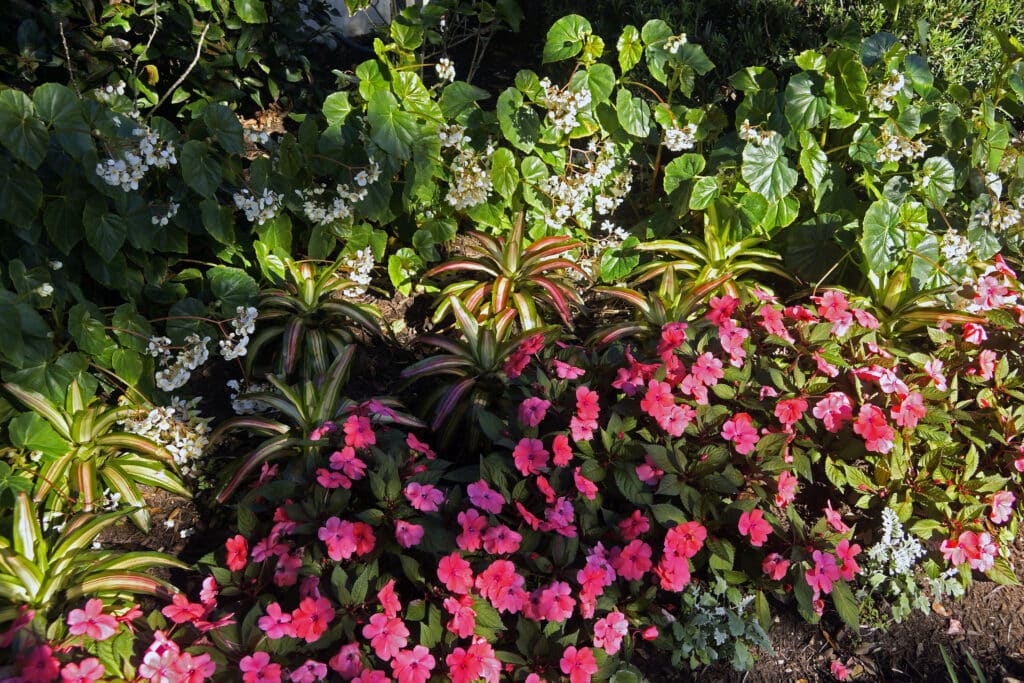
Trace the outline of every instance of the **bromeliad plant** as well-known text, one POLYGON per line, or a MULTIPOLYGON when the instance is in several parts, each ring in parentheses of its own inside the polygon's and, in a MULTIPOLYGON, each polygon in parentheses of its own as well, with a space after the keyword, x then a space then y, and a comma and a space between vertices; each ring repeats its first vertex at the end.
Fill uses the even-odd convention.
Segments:
POLYGON ((276 371, 285 378, 293 378, 298 371, 302 377, 311 380, 324 376, 334 357, 343 354, 347 346, 357 340, 356 330, 379 336, 379 312, 372 305, 355 303, 346 299, 346 293, 357 285, 338 272, 342 259, 330 265, 318 267, 311 263, 297 263, 289 259, 286 263, 288 278, 283 288, 264 291, 261 295, 259 307, 260 321, 265 323, 254 337, 245 362, 250 373, 260 357, 268 355, 268 351, 276 351, 276 371))
POLYGON ((188 570, 188 565, 166 554, 153 552, 126 552, 94 548, 96 540, 104 530, 132 513, 130 509, 102 513, 80 512, 68 516, 58 525, 51 521, 46 526, 46 518, 26 494, 22 493, 18 497, 11 513, 4 521, 5 532, 0 538, 0 624, 15 621, 25 607, 36 611, 42 624, 62 611, 66 603, 83 597, 100 597, 124 602, 136 595, 168 596, 176 590, 167 581, 142 572, 148 568, 167 567, 188 570))
POLYGON ((552 236, 541 238, 526 246, 525 235, 525 212, 519 212, 509 236, 492 237, 475 231, 467 235, 471 242, 466 245, 466 258, 455 259, 428 270, 422 277, 427 278, 454 272, 468 271, 477 275, 477 280, 465 280, 449 284, 441 291, 433 320, 439 323, 450 310, 450 296, 458 297, 469 311, 480 320, 503 317, 508 309, 514 309, 520 329, 524 331, 540 327, 545 323, 538 306, 553 309, 566 327, 573 328, 571 306, 583 307, 583 300, 577 289, 579 280, 587 280, 587 274, 567 255, 583 247, 582 243, 565 236, 552 236), (570 270, 579 276, 575 282, 567 277, 570 270))
POLYGON ((402 377, 410 382, 443 375, 453 375, 456 379, 453 383, 444 385, 434 392, 430 402, 433 408, 430 426, 435 431, 442 431, 444 443, 449 442, 458 432, 459 427, 469 418, 470 430, 467 443, 476 443, 479 437, 476 426, 487 408, 493 405, 501 394, 506 381, 517 377, 528 360, 546 345, 547 336, 554 333, 554 328, 533 328, 513 335, 512 324, 516 314, 515 308, 507 308, 498 316, 480 323, 462 301, 450 294, 449 305, 462 339, 453 339, 437 335, 425 335, 418 338, 417 342, 438 348, 444 352, 417 362, 402 371, 402 377))
POLYGON ((111 505, 129 505, 132 509, 128 514, 133 522, 143 530, 149 530, 150 514, 138 485, 143 484, 157 487, 184 497, 192 496, 181 480, 179 469, 172 456, 166 449, 146 437, 120 430, 119 426, 138 411, 132 407, 111 407, 103 404, 98 396, 86 396, 77 380, 69 388, 65 407, 56 406, 42 395, 7 382, 2 386, 16 401, 33 411, 16 416, 7 426, 12 443, 27 451, 37 451, 41 454, 39 464, 32 468, 31 476, 35 481, 31 500, 51 513, 66 514, 76 510, 95 512, 111 505))

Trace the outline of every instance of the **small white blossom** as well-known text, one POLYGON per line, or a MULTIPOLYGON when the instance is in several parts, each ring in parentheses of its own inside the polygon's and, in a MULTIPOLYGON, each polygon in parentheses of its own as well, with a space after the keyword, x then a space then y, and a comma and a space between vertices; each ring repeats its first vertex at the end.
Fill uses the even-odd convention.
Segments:
POLYGON ((47 282, 42 284, 34 289, 34 293, 41 297, 45 298, 51 296, 54 292, 54 288, 52 284, 47 282))
POLYGON ((257 223, 261 225, 274 218, 281 207, 284 196, 267 188, 259 197, 254 196, 248 189, 243 189, 239 192, 234 194, 233 198, 237 208, 244 212, 248 221, 257 223))
POLYGON ((672 36, 667 39, 664 46, 666 51, 673 55, 678 53, 679 49, 685 44, 687 43, 687 37, 685 33, 676 36, 672 36))
POLYGON ((690 123, 681 128, 677 127, 666 129, 664 140, 665 147, 671 151, 676 152, 693 149, 696 143, 696 137, 697 125, 690 123))
POLYGON ((450 82, 455 80, 456 74, 454 65, 450 59, 446 57, 441 57, 435 67, 436 72, 440 81, 445 82, 445 81, 450 82))

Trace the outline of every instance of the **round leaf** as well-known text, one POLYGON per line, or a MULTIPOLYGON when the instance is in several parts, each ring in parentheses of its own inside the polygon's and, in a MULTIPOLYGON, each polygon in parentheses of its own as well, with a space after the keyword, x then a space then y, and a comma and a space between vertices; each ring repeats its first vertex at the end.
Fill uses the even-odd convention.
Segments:
POLYGON ((743 153, 742 176, 752 190, 761 194, 771 203, 775 203, 791 192, 796 185, 799 175, 790 165, 784 153, 781 136, 775 135, 771 140, 760 146, 750 143, 745 146, 743 153))

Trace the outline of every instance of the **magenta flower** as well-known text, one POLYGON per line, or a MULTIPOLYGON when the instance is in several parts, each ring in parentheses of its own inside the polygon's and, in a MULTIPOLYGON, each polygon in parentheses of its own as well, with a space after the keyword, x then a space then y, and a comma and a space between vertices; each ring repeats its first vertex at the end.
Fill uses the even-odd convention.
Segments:
POLYGON ((87 601, 84 609, 74 609, 67 615, 67 623, 69 627, 69 632, 73 635, 85 635, 93 640, 102 641, 114 635, 118 627, 116 618, 103 613, 103 602, 96 597, 87 601))

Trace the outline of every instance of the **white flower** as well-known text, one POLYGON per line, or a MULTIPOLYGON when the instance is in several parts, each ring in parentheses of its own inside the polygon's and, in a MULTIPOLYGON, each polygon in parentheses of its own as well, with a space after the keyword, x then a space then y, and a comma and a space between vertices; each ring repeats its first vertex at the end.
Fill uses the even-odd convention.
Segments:
POLYGON ((54 292, 54 288, 52 284, 47 282, 40 285, 33 291, 39 296, 45 298, 51 296, 54 292))
POLYGON ((666 51, 673 55, 678 53, 679 49, 685 44, 687 43, 687 37, 685 33, 676 36, 672 36, 667 39, 664 46, 666 51))
POLYGON ((696 135, 697 127, 693 122, 681 128, 677 127, 666 129, 664 141, 665 147, 671 151, 676 152, 693 149, 696 143, 696 135))
POLYGON ((455 67, 449 58, 445 57, 441 57, 435 67, 436 72, 440 81, 454 81, 456 77, 455 67))
POLYGON ((257 223, 261 225, 275 217, 282 204, 284 196, 267 188, 259 197, 254 196, 248 189, 242 189, 239 193, 235 193, 233 197, 236 207, 244 212, 248 221, 257 223))

